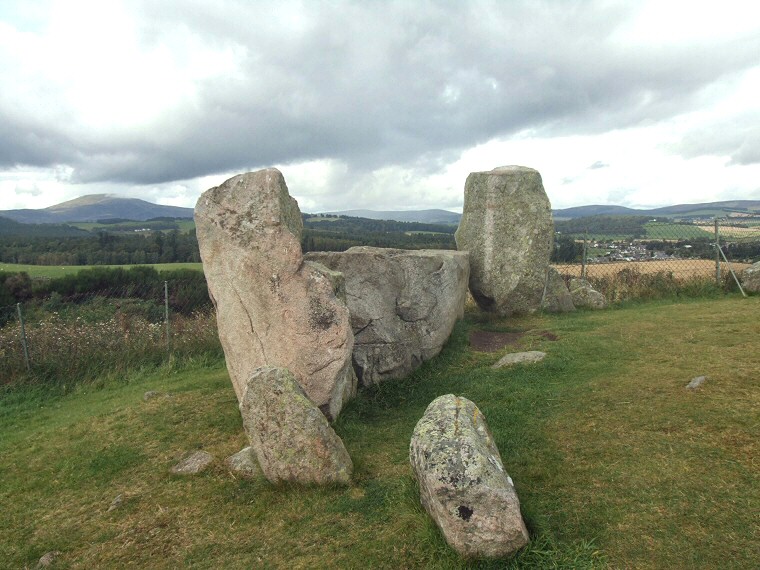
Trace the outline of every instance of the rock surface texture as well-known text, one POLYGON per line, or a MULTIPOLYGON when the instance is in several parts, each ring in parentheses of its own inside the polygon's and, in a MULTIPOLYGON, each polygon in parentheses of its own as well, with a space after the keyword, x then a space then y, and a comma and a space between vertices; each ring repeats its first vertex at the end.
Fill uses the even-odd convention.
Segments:
POLYGON ((463 216, 455 236, 458 250, 470 252, 470 291, 481 309, 504 316, 531 313, 540 308, 553 244, 554 232, 550 203, 543 187, 540 174, 534 169, 517 166, 498 167, 490 172, 474 172, 468 176, 465 187, 463 216))
POLYGON ((255 369, 262 366, 278 366, 290 370, 311 400, 331 419, 336 418, 345 401, 355 394, 356 380, 351 363, 353 339, 347 306, 340 298, 342 281, 339 276, 313 263, 304 262, 301 248, 302 218, 296 201, 290 197, 283 175, 276 168, 234 176, 218 187, 209 189, 199 198, 195 210, 195 220, 203 267, 212 300, 216 308, 219 333, 232 383, 240 401, 247 381, 255 369))
POLYGON ((604 309, 607 307, 607 301, 603 294, 595 290, 587 280, 577 278, 571 280, 569 288, 573 303, 577 308, 604 309))
POLYGON ((541 351, 527 351, 525 352, 509 353, 504 356, 494 364, 492 366, 493 369, 512 366, 518 364, 528 364, 540 362, 546 357, 546 353, 541 351))
POLYGON ((352 462, 341 440, 330 426, 322 413, 304 392, 292 373, 283 368, 263 367, 253 372, 246 386, 240 407, 244 427, 264 476, 272 483, 284 481, 305 484, 349 483, 352 471, 352 462))
POLYGON ((575 307, 572 296, 560 274, 554 268, 549 267, 547 271, 546 289, 542 306, 543 310, 552 313, 561 313, 575 311, 575 307))
POLYGON ((207 452, 199 450, 191 454, 171 468, 170 473, 178 475, 192 475, 200 473, 213 462, 214 458, 212 455, 207 452))
POLYGON ((415 428, 410 445, 410 460, 420 487, 421 502, 441 530, 450 546, 466 557, 501 557, 509 555, 528 543, 528 533, 520 512, 519 501, 512 482, 505 471, 497 448, 483 416, 472 401, 452 395, 444 395, 433 401, 415 428))
POLYGON ((357 375, 363 385, 372 385, 388 379, 405 377, 425 361, 437 355, 449 337, 457 319, 463 315, 469 272, 468 256, 465 252, 437 250, 424 250, 414 251, 368 247, 355 247, 343 252, 308 253, 305 259, 316 261, 344 275, 347 302, 354 336, 353 362, 357 375))
POLYGON ((255 453, 251 446, 247 446, 236 453, 226 458, 225 462, 230 471, 236 475, 243 478, 253 478, 260 474, 261 470, 258 465, 255 453))
POLYGON ((741 283, 744 290, 749 293, 760 293, 760 262, 756 262, 755 264, 745 269, 742 273, 741 283))

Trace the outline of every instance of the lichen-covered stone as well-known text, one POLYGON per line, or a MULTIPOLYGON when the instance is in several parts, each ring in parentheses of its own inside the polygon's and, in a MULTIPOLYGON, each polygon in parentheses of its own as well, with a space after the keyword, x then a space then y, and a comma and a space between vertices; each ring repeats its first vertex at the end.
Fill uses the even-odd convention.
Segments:
POLYGON ((550 313, 558 313, 571 312, 575 310, 575 306, 571 295, 561 275, 554 268, 549 267, 547 271, 546 290, 542 306, 543 310, 550 313))
POLYGON ((328 423, 326 418, 304 392, 292 373, 283 368, 263 367, 254 371, 247 383, 240 406, 244 427, 264 476, 271 482, 276 483, 284 481, 305 484, 349 483, 352 471, 352 463, 342 441, 328 423))
POLYGON ((760 261, 747 268, 742 272, 741 279, 742 288, 748 293, 760 293, 760 261))
POLYGON ((181 475, 192 475, 200 473, 208 467, 213 461, 214 457, 207 452, 200 450, 194 452, 172 467, 170 471, 172 474, 181 475))
POLYGON ((519 352, 506 354, 491 367, 495 369, 512 366, 518 364, 528 364, 540 362, 546 357, 546 353, 541 351, 527 351, 523 352, 519 352))
POLYGON ((473 172, 468 176, 465 186, 463 215, 455 235, 458 250, 470 251, 470 291, 481 309, 503 315, 532 313, 540 308, 554 239, 554 233, 550 202, 543 187, 540 174, 534 169, 518 166, 506 166, 487 172, 473 172))
POLYGON ((587 280, 578 278, 571 280, 569 289, 574 305, 579 308, 600 309, 605 309, 607 306, 607 301, 603 294, 595 290, 587 280))
POLYGON ((519 501, 511 478, 507 475, 490 431, 482 414, 474 403, 466 399, 449 394, 438 398, 431 403, 415 428, 410 445, 410 461, 420 487, 421 502, 441 530, 449 545, 466 557, 501 557, 509 555, 528 543, 528 533, 520 512, 519 501))
POLYGON ((437 355, 449 337, 457 319, 462 316, 466 299, 469 270, 468 256, 465 252, 438 250, 420 250, 414 251, 368 247, 354 247, 344 252, 319 252, 306 254, 306 260, 316 261, 338 272, 345 280, 346 300, 355 337, 353 353, 354 365, 362 385, 372 385, 388 379, 400 378, 409 374, 423 362, 437 355))
POLYGON ((261 470, 259 466, 252 446, 247 446, 236 453, 228 457, 225 462, 230 471, 236 475, 243 478, 253 478, 260 474, 261 470))
POLYGON ((282 174, 275 168, 236 176, 205 192, 199 199, 195 209, 197 234, 204 271, 212 300, 216 308, 219 334, 231 379, 239 400, 253 371, 260 366, 277 366, 289 369, 311 399, 329 418, 335 419, 346 400, 354 395, 357 385, 351 362, 353 339, 348 310, 340 296, 341 278, 318 265, 304 262, 301 247, 302 218, 297 203, 289 194, 282 174))

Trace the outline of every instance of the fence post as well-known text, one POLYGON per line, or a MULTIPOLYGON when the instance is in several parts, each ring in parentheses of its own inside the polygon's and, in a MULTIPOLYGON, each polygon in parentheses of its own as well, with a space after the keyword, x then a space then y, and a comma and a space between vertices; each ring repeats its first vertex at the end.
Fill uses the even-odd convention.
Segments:
POLYGON ((24 357, 27 370, 31 372, 31 368, 29 355, 27 339, 25 329, 25 325, 21 303, 19 302, 17 305, 17 309, 20 325, 21 338, 23 350, 24 357))
POLYGON ((584 234, 582 261, 581 278, 586 280, 587 268, 586 266, 587 262, 587 246, 588 230, 586 230, 584 234))
POLYGON ((715 271, 716 277, 716 285, 720 288, 721 280, 721 269, 720 265, 721 261, 720 238, 719 231, 719 221, 718 217, 715 217, 714 222, 715 245, 716 249, 716 267, 715 271))
POLYGON ((165 315, 166 337, 167 348, 167 352, 170 352, 171 348, 170 341, 170 331, 169 308, 168 285, 168 281, 164 281, 164 295, 165 315))

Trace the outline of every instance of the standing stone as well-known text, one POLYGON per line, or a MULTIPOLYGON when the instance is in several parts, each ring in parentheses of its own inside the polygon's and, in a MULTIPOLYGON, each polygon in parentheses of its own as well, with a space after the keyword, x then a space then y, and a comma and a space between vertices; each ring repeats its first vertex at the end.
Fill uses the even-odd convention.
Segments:
POLYGON ((352 471, 352 462, 341 440, 330 426, 325 417, 304 392, 292 374, 284 368, 263 367, 254 371, 247 384, 240 406, 244 427, 263 473, 272 484, 284 481, 305 484, 349 483, 352 471))
POLYGON ((275 168, 236 176, 205 192, 199 199, 195 209, 195 219, 201 256, 210 295, 216 309, 218 328, 229 372, 238 400, 242 398, 246 383, 255 369, 262 366, 278 366, 290 370, 309 397, 330 419, 336 418, 344 403, 356 393, 356 379, 351 363, 353 339, 347 306, 339 299, 342 281, 339 276, 316 264, 304 262, 300 243, 303 224, 297 202, 290 197, 282 174, 275 168))
POLYGON ((437 355, 449 337, 457 319, 463 315, 469 272, 468 254, 464 252, 437 250, 423 250, 413 251, 367 247, 354 247, 344 252, 323 252, 307 254, 306 259, 317 261, 344 275, 346 298, 355 337, 353 357, 355 369, 362 384, 368 386, 389 379, 401 378, 409 374, 423 362, 437 355))
POLYGON ((579 308, 600 309, 605 309, 607 306, 607 301, 603 294, 595 290, 587 280, 578 278, 573 278, 570 283, 570 292, 574 305, 579 308))
POLYGON ((528 533, 520 512, 519 501, 511 479, 505 471, 497 448, 483 415, 474 403, 466 399, 449 394, 438 398, 430 404, 415 428, 410 445, 410 461, 420 488, 421 502, 441 530, 449 545, 466 557, 501 557, 509 555, 528 543, 528 533))
POLYGON ((571 312, 576 309, 571 294, 562 277, 552 266, 547 269, 546 289, 542 306, 543 310, 550 313, 558 313, 571 312))
POLYGON ((540 309, 554 237, 550 203, 543 187, 540 174, 534 169, 517 166, 505 166, 486 172, 474 172, 468 176, 465 187, 463 216, 455 236, 458 250, 470 251, 470 291, 481 309, 504 316, 531 313, 540 309))
POLYGON ((760 260, 751 266, 745 269, 742 273, 741 285, 745 292, 750 293, 760 293, 760 260))

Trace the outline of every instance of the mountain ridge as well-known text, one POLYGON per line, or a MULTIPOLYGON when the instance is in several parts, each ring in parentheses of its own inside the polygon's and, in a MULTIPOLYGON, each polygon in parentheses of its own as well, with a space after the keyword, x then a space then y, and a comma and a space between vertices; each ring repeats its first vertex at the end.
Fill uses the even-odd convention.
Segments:
POLYGON ((157 217, 188 218, 193 218, 193 209, 180 207, 155 204, 138 198, 125 198, 110 194, 89 194, 41 209, 26 209, 4 210, 0 211, 0 216, 22 223, 49 223, 90 222, 99 220, 120 218, 138 221, 145 221, 157 217))
MULTIPOLYGON (((56 224, 72 222, 85 222, 118 218, 127 220, 142 221, 160 217, 193 219, 193 209, 181 207, 155 204, 138 198, 124 198, 110 194, 89 194, 42 209, 20 209, 0 211, 0 216, 22 223, 31 224, 56 224)), ((590 205, 551 210, 556 221, 599 215, 653 215, 677 217, 700 216, 706 217, 730 213, 760 214, 760 200, 729 200, 723 201, 692 204, 681 204, 651 209, 637 209, 614 205, 590 205)), ((340 215, 378 220, 457 225, 462 214, 441 209, 386 211, 362 209, 324 212, 323 215, 340 215)))

